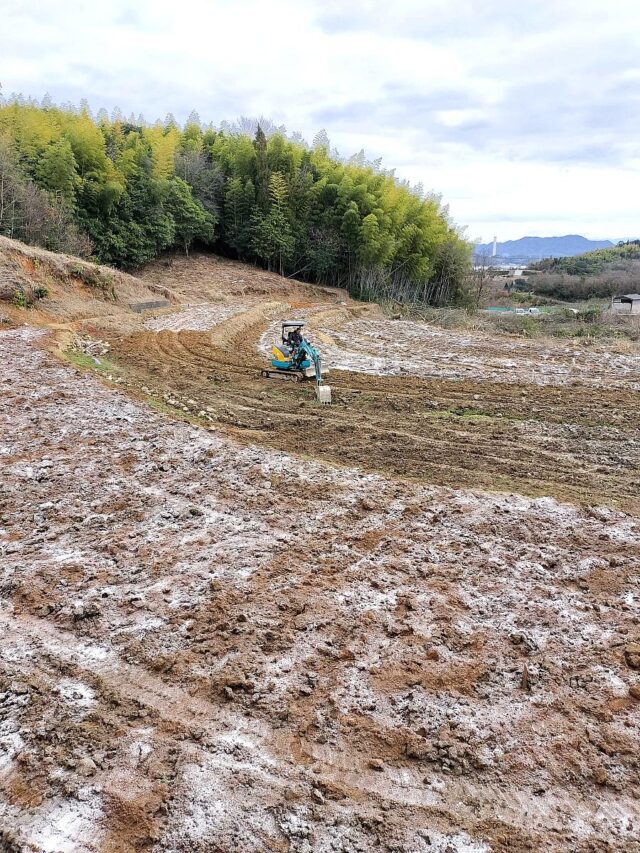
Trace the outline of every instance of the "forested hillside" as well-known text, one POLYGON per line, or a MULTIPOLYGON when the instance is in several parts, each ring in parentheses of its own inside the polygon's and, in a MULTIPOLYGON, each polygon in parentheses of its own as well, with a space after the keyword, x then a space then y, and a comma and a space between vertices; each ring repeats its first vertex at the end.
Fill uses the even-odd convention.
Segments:
POLYGON ((253 139, 238 128, 204 128, 195 115, 182 130, 172 118, 154 125, 101 112, 95 120, 86 105, 81 110, 14 101, 0 106, 0 233, 55 250, 93 256, 102 262, 131 270, 173 247, 188 252, 192 244, 215 247, 218 251, 301 279, 344 286, 359 297, 389 297, 443 304, 460 300, 469 260, 469 246, 455 231, 437 197, 424 197, 375 165, 362 165, 363 157, 344 163, 331 154, 326 135, 319 134, 312 148, 277 131, 267 137, 259 125, 253 139))
POLYGON ((640 261, 640 239, 631 241, 622 242, 617 245, 588 252, 572 257, 555 258, 541 261, 533 265, 532 268, 549 272, 558 272, 573 275, 595 275, 608 271, 621 271, 629 268, 629 262, 640 261))
POLYGON ((537 274, 531 277, 532 289, 537 294, 571 301, 595 298, 608 298, 630 292, 640 291, 640 240, 621 243, 613 247, 597 250, 573 257, 549 259, 531 265, 531 269, 536 270, 537 274))

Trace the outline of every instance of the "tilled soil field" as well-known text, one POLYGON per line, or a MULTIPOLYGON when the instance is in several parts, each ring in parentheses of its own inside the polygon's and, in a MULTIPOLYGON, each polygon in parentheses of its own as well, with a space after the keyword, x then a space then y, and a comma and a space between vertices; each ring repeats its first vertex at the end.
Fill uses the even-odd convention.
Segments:
POLYGON ((232 262, 200 257, 156 263, 144 273, 149 286, 183 308, 149 317, 134 316, 124 306, 83 313, 78 283, 52 307, 54 332, 20 326, 0 333, 0 851, 41 853, 208 853, 212 851, 479 853, 494 851, 640 851, 640 502, 637 354, 550 342, 510 340, 387 321, 375 307, 351 303, 343 293, 307 287, 232 262), (293 314, 305 318, 331 369, 334 405, 318 407, 311 386, 258 378, 278 320, 293 314), (63 366, 52 354, 74 339, 73 361, 102 375, 63 366), (67 309, 74 322, 60 329, 67 309))
POLYGON ((556 502, 411 485, 239 445, 226 437, 168 419, 55 362, 43 349, 43 333, 20 329, 1 334, 2 601, 0 826, 5 849, 56 851, 255 851, 340 851, 639 850, 638 703, 628 691, 638 679, 640 526, 635 517, 603 507, 586 512, 556 502))
MULTIPOLYGON (((150 320, 160 330, 110 338, 111 357, 120 368, 121 381, 131 392, 160 402, 162 406, 219 426, 241 440, 307 455, 343 465, 357 465, 371 471, 455 487, 473 487, 569 500, 588 504, 604 502, 619 508, 640 510, 640 392, 635 388, 640 357, 625 355, 618 372, 594 369, 594 352, 561 348, 547 359, 553 364, 540 384, 528 374, 536 352, 543 360, 547 344, 529 342, 520 361, 518 346, 512 346, 513 371, 495 381, 489 359, 483 372, 479 370, 489 342, 483 337, 475 345, 476 377, 454 379, 449 376, 456 361, 438 357, 439 336, 417 338, 410 357, 415 361, 421 352, 435 366, 432 379, 410 375, 370 375, 377 359, 360 354, 354 366, 359 369, 366 361, 366 372, 336 369, 339 357, 328 357, 334 406, 321 408, 316 405, 312 385, 261 380, 260 370, 267 362, 268 343, 277 340, 276 318, 292 311, 286 302, 269 301, 212 324, 210 331, 166 331, 164 326, 181 322, 179 313, 150 320), (616 374, 609 385, 607 374, 616 374)), ((310 335, 326 353, 332 349, 325 330, 339 312, 321 303, 303 311, 312 326, 310 335)), ((384 322, 367 319, 366 305, 339 309, 357 316, 347 323, 358 326, 360 314, 366 327, 385 328, 384 322)), ((193 323, 198 306, 188 307, 184 321, 193 323)), ((386 323, 392 341, 398 323, 386 323)), ((449 333, 449 347, 457 343, 456 333, 449 333)), ((202 305, 202 317, 209 316, 209 305, 202 305)), ((340 349, 343 358, 353 358, 353 353, 340 349)))

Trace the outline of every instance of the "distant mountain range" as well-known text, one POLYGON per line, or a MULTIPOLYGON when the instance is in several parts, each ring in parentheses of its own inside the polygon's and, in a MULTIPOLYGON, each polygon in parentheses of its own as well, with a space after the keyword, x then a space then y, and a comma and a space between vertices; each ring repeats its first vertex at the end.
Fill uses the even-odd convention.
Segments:
MULTIPOLYGON (((612 241, 606 240, 590 240, 579 235, 567 235, 558 237, 537 237, 529 236, 514 240, 497 243, 497 257, 504 259, 509 259, 513 258, 535 260, 556 257, 569 257, 598 249, 609 248, 614 245, 612 241)), ((493 243, 480 244, 476 247, 475 254, 491 256, 493 251, 493 243)))

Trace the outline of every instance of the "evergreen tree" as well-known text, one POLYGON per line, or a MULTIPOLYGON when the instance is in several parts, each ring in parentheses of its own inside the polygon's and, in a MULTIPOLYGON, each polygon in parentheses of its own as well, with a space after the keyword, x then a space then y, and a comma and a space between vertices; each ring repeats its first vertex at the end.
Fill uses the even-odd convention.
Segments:
POLYGON ((252 212, 255 206, 255 190, 251 179, 247 179, 244 183, 240 177, 233 177, 226 184, 224 204, 224 234, 226 243, 237 253, 239 258, 245 258, 249 250, 250 242, 250 223, 252 212))
POLYGON ((176 238, 187 254, 194 241, 198 239, 204 242, 211 242, 214 237, 214 220, 192 196, 188 183, 177 177, 173 177, 170 182, 168 198, 168 209, 174 220, 176 238))
POLYGON ((294 241, 289 222, 283 210, 273 205, 266 216, 259 211, 255 213, 250 226, 251 238, 251 248, 256 257, 267 264, 269 270, 275 269, 283 276, 285 263, 291 256, 294 249, 294 241))

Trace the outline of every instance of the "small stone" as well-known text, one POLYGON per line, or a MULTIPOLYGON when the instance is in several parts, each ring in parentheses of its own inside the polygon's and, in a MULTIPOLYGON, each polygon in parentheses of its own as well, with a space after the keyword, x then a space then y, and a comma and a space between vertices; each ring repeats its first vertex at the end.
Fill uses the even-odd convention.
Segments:
POLYGON ((325 802, 325 798, 322 793, 318 788, 313 788, 311 794, 312 799, 318 804, 323 805, 325 802))
POLYGON ((379 771, 384 771, 384 762, 379 758, 371 758, 368 762, 368 766, 372 769, 379 771))
POLYGON ((602 786, 606 784, 608 780, 608 776, 604 768, 600 767, 596 771, 594 775, 594 779, 597 784, 602 786))
POLYGON ((632 643, 627 645, 624 651, 625 660, 628 666, 634 669, 640 669, 640 643, 632 643))
POLYGON ((633 698, 640 701, 640 684, 633 684, 629 689, 629 695, 633 698))
POLYGON ((84 757, 78 761, 77 766, 77 770, 81 775, 86 776, 91 776, 95 774, 97 768, 95 762, 89 757, 84 757))
POLYGON ((73 614, 73 620, 78 621, 100 615, 100 609, 97 604, 91 602, 91 603, 76 602, 74 605, 73 614))

